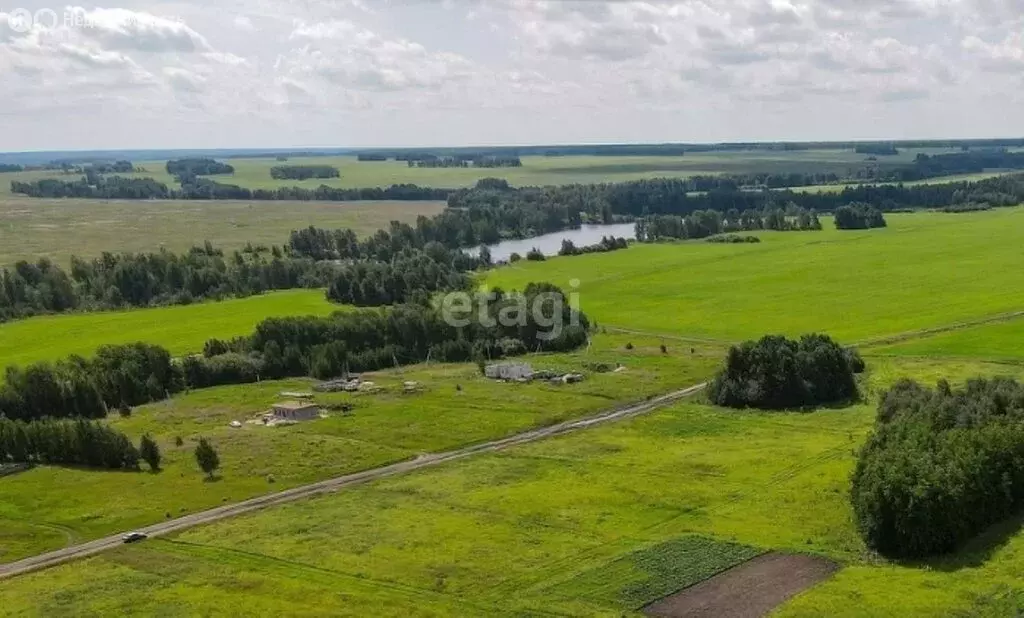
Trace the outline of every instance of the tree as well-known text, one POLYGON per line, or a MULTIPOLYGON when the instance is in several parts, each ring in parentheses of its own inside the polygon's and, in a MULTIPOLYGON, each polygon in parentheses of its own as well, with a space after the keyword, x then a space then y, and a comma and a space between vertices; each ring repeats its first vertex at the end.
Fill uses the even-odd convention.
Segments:
POLYGON ((195 455, 197 462, 202 470, 207 474, 209 478, 213 478, 213 474, 220 466, 219 454, 206 438, 200 438, 197 446, 195 450, 195 455))
POLYGON ((149 466, 152 472, 156 472, 160 470, 160 465, 162 457, 157 444, 149 434, 144 434, 141 439, 139 448, 140 456, 149 466))

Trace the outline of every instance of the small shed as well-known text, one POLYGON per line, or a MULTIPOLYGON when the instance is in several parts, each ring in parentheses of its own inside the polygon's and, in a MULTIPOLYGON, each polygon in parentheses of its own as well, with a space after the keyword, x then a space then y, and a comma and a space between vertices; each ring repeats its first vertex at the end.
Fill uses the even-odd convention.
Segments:
POLYGON ((274 404, 271 413, 274 420, 288 420, 295 421, 310 420, 319 418, 319 409, 315 404, 308 402, 291 401, 274 404))
POLYGON ((498 363, 485 366, 485 376, 492 379, 511 380, 530 379, 533 374, 532 368, 529 364, 525 363, 507 362, 509 363, 498 363))

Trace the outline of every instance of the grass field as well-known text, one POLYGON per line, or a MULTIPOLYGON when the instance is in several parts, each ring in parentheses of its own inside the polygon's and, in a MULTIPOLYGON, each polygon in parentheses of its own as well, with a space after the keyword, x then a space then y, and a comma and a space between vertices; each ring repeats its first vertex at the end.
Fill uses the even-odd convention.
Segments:
POLYGON ((94 257, 105 251, 156 251, 162 248, 182 252, 209 239, 217 247, 231 250, 244 247, 246 243, 276 245, 287 244, 290 231, 313 225, 329 228, 351 228, 360 234, 370 234, 396 220, 412 222, 420 215, 435 215, 445 207, 443 202, 375 201, 371 202, 213 201, 118 201, 64 199, 56 200, 9 197, 0 199, 0 266, 22 259, 33 260, 46 256, 66 266, 71 256, 94 257))
POLYGON ((519 263, 489 272, 486 284, 520 290, 529 281, 547 280, 567 288, 571 280, 578 279, 581 307, 601 324, 678 336, 695 336, 734 341, 773 332, 793 335, 813 330, 826 331, 848 343, 1000 313, 1024 309, 1024 277, 1018 249, 1024 241, 1024 208, 986 211, 968 216, 931 213, 887 215, 888 228, 862 231, 836 231, 827 220, 823 232, 761 232, 762 243, 736 246, 699 242, 631 246, 627 251, 519 263))
POLYGON ((205 389, 135 409, 130 418, 111 418, 109 422, 136 439, 144 433, 154 434, 165 456, 164 471, 157 475, 40 467, 0 479, 0 529, 15 523, 15 531, 0 535, 0 562, 64 545, 64 536, 41 535, 35 543, 26 537, 37 523, 70 531, 84 540, 162 520, 166 513, 175 516, 264 493, 493 438, 612 407, 617 402, 635 401, 652 394, 692 385, 709 375, 724 351, 716 347, 680 348, 662 355, 656 339, 598 334, 590 351, 533 357, 534 366, 589 373, 583 362, 623 362, 628 369, 621 373, 592 374, 583 384, 555 386, 540 382, 522 385, 500 383, 482 378, 474 364, 420 366, 377 373, 368 377, 384 390, 380 393, 318 395, 317 401, 326 404, 348 401, 356 407, 352 413, 291 427, 273 428, 247 425, 237 430, 228 425, 233 420, 243 421, 268 410, 282 391, 309 390, 310 381, 301 379, 205 389), (191 454, 200 435, 214 441, 224 466, 219 482, 204 482, 191 454), (401 386, 406 379, 422 383, 424 392, 406 395, 401 386), (627 342, 635 344, 633 350, 624 350, 627 342))
POLYGON ((847 492, 857 452, 873 424, 878 393, 901 377, 958 383, 977 375, 1024 377, 1018 343, 1024 335, 1024 319, 964 324, 1024 309, 1024 276, 1018 267, 1024 208, 955 215, 932 213, 889 215, 886 230, 761 233, 761 244, 722 245, 700 242, 632 246, 624 251, 517 264, 490 272, 483 283, 512 289, 538 279, 562 285, 579 278, 582 308, 603 327, 589 350, 531 359, 535 366, 575 370, 590 360, 625 363, 626 372, 599 374, 572 386, 498 384, 481 379, 472 365, 417 366, 373 375, 382 393, 324 396, 323 402, 352 398, 354 412, 288 428, 227 427, 269 406, 281 390, 306 389, 304 379, 211 389, 143 407, 111 422, 131 435, 154 432, 167 458, 163 473, 111 473, 42 467, 0 478, 0 561, 249 496, 550 423, 704 380, 719 364, 727 342, 774 332, 828 331, 845 343, 863 342, 868 371, 859 379, 863 401, 845 408, 776 413, 724 410, 694 399, 633 419, 461 460, 127 546, 96 557, 0 582, 4 615, 190 615, 195 614, 630 616, 644 604, 764 551, 811 553, 840 563, 840 572, 777 609, 776 616, 1015 616, 1024 612, 1024 516, 997 525, 955 554, 919 563, 890 563, 869 552, 855 529, 847 492), (212 437, 225 465, 220 481, 204 482, 189 453, 199 435, 212 437), (417 394, 402 394, 403 380, 417 380, 426 388, 417 394))
POLYGON ((23 365, 40 360, 53 361, 75 354, 89 356, 100 345, 142 341, 163 346, 176 355, 201 351, 204 343, 211 338, 227 339, 251 333, 257 323, 270 316, 302 315, 327 315, 344 307, 327 302, 323 290, 288 290, 239 299, 174 306, 113 312, 91 312, 37 317, 0 324, 0 368, 11 365, 23 365))
MULTIPOLYGON (((214 524, 0 584, 8 615, 192 613, 268 613, 354 615, 533 615, 614 616, 629 614, 650 597, 700 579, 747 556, 768 548, 826 556, 845 566, 834 578, 812 589, 778 610, 781 616, 865 616, 1010 615, 1023 594, 1018 574, 1024 569, 1024 537, 1012 527, 997 529, 954 558, 917 565, 888 564, 868 555, 854 529, 845 493, 856 450, 875 414, 871 405, 806 413, 749 413, 726 411, 691 401, 643 418, 483 456, 214 524)), ((937 371, 958 381, 972 374, 1004 371, 999 365, 870 359, 869 393, 899 373, 926 377, 937 371)))
MULTIPOLYGON (((681 156, 568 156, 560 157, 524 156, 521 168, 410 168, 404 161, 360 162, 353 156, 291 158, 284 163, 272 158, 223 159, 237 169, 233 175, 217 175, 217 180, 251 188, 268 188, 295 185, 314 188, 322 184, 337 187, 370 187, 404 183, 451 188, 470 186, 483 177, 501 177, 518 186, 611 182, 658 177, 685 177, 700 174, 766 172, 770 173, 811 172, 835 173, 845 177, 869 164, 865 156, 849 150, 806 150, 802 151, 756 151, 692 153, 681 156), (270 167, 281 165, 332 165, 339 169, 340 177, 335 179, 275 180, 270 177, 270 167)), ((133 162, 145 171, 128 175, 152 178, 174 187, 175 179, 166 173, 165 161, 133 162)), ((10 192, 10 180, 30 181, 46 177, 69 178, 57 172, 23 172, 0 174, 0 196, 10 192)), ((879 158, 874 164, 882 167, 912 162, 917 153, 938 154, 959 151, 942 149, 903 150, 898 156, 879 158)))

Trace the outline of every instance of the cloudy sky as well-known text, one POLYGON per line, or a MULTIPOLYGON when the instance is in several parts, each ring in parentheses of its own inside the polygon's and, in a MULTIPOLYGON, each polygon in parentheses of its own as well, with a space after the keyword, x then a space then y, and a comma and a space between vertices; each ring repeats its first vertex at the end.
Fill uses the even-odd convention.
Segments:
POLYGON ((1022 136, 1024 127, 1024 0, 718 0, 661 2, 562 0, 181 0, 177 2, 114 0, 117 4, 72 6, 28 0, 0 0, 0 151, 47 149, 448 145, 1022 136))

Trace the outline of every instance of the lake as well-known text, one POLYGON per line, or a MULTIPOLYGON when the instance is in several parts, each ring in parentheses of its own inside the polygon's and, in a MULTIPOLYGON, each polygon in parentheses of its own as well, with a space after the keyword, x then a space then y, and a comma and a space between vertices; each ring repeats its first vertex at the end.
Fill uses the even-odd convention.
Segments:
MULTIPOLYGON (((571 229, 520 240, 507 240, 488 246, 491 252, 492 260, 496 262, 508 260, 512 253, 516 253, 525 258, 526 253, 536 247, 546 256, 554 256, 558 254, 563 238, 572 241, 578 248, 599 243, 603 236, 622 237, 628 239, 635 239, 635 224, 631 223, 622 224, 592 225, 584 225, 577 229, 571 229)), ((468 249, 467 252, 475 255, 479 249, 468 249)))

